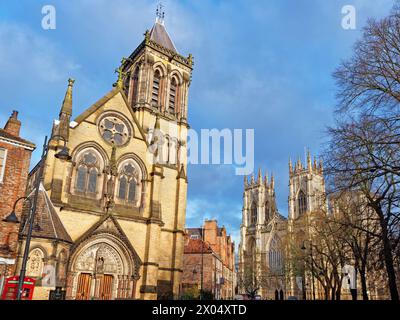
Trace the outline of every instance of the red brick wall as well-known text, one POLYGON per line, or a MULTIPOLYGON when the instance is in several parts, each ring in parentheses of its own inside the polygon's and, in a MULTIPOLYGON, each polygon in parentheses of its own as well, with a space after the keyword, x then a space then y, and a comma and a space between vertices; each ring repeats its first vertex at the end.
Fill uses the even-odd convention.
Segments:
MULTIPOLYGON (((183 259, 183 267, 182 283, 187 284, 198 284, 200 289, 201 277, 201 253, 189 254, 185 253, 183 259), (193 271, 195 268, 197 272, 194 275, 193 271)), ((212 292, 214 288, 215 258, 211 253, 207 253, 203 255, 203 286, 204 290, 212 292)))
MULTIPOLYGON (((15 259, 18 235, 19 224, 7 223, 2 221, 12 210, 15 201, 20 197, 25 196, 25 192, 31 156, 31 151, 27 150, 22 147, 16 146, 0 141, 0 148, 4 148, 7 149, 7 154, 4 173, 3 180, 0 184, 0 248, 2 248, 0 255, 15 259)), ((22 206, 22 201, 18 204, 16 212, 19 220, 22 206)))

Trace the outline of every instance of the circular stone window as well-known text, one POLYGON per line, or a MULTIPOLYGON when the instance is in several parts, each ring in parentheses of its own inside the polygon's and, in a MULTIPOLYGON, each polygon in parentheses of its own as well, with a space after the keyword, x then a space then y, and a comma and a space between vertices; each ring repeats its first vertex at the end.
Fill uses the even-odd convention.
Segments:
POLYGON ((125 119, 120 116, 116 114, 107 114, 100 119, 99 124, 99 128, 100 134, 105 141, 111 144, 116 144, 114 145, 120 146, 125 145, 129 140, 131 136, 131 132, 130 127, 125 119))

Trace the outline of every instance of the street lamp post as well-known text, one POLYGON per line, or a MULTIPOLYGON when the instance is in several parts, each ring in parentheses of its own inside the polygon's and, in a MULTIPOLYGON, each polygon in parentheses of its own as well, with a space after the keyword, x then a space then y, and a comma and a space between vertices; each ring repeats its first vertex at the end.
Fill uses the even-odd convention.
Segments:
MULTIPOLYGON (((36 211, 39 192, 40 185, 44 169, 44 163, 48 153, 49 148, 46 135, 44 142, 41 158, 39 164, 38 172, 36 177, 34 186, 35 190, 33 198, 33 201, 29 200, 31 204, 30 209, 30 216, 28 220, 29 224, 26 238, 24 251, 22 263, 19 278, 17 296, 17 300, 21 300, 23 284, 26 272, 26 267, 29 255, 30 244, 31 240, 34 222, 34 219, 36 211)), ((55 154, 56 158, 63 160, 71 160, 68 149, 66 146, 66 139, 59 135, 55 135, 51 139, 58 138, 64 141, 64 145, 59 153, 55 154)), ((15 208, 16 204, 15 202, 13 211, 15 216, 15 208)), ((12 212, 9 216, 12 216, 12 212)))

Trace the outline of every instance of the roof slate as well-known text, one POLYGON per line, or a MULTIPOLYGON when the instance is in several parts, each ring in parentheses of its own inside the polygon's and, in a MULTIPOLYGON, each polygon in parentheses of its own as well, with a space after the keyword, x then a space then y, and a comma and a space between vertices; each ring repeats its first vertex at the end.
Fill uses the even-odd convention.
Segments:
POLYGON ((168 34, 163 24, 158 23, 157 21, 152 28, 150 32, 150 40, 151 40, 168 49, 177 53, 178 53, 177 50, 168 34))
MULTIPOLYGON (((73 242, 70 236, 66 230, 60 219, 56 210, 43 186, 42 184, 39 190, 36 214, 35 215, 34 226, 32 234, 33 237, 52 239, 59 240, 66 242, 72 243, 73 242), (35 228, 36 224, 41 227, 39 229, 35 228)), ((22 228, 22 234, 26 236, 28 229, 27 217, 29 212, 29 207, 24 207, 23 219, 22 228)), ((33 201, 34 190, 28 197, 33 201)))

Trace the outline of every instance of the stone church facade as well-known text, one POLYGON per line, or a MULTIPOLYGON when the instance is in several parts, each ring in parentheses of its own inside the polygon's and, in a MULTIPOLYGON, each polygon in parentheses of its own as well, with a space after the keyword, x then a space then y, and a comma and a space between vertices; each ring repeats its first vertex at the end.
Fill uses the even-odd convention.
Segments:
POLYGON ((290 245, 302 245, 302 241, 308 238, 308 232, 309 220, 313 212, 318 211, 325 202, 325 188, 322 165, 315 158, 312 164, 310 153, 308 153, 306 166, 302 164, 299 159, 294 166, 289 160, 289 178, 288 219, 281 215, 277 210, 275 198, 275 184, 273 175, 269 180, 267 175, 263 178, 260 170, 256 179, 253 174, 250 180, 246 177, 244 181, 244 188, 240 245, 239 246, 239 270, 238 277, 239 293, 245 293, 244 284, 248 272, 254 275, 254 281, 259 288, 256 293, 264 299, 285 299, 289 296, 295 296, 301 300, 302 291, 297 284, 296 278, 289 269, 288 262, 285 258, 289 255, 288 249, 290 245))
MULTIPOLYGON (((118 78, 114 88, 72 121, 73 105, 72 100, 74 80, 70 79, 58 119, 54 122, 47 156, 44 162, 44 173, 39 192, 38 210, 35 218, 27 274, 37 279, 34 298, 47 300, 50 290, 57 286, 65 288, 67 299, 159 299, 180 297, 187 187, 186 164, 186 151, 188 96, 193 63, 191 55, 185 57, 179 54, 167 32, 162 19, 158 18, 152 29, 146 32, 142 42, 117 70, 118 78), (69 161, 59 159, 54 156, 64 145, 64 140, 71 156, 69 161)), ((27 209, 21 225, 18 270, 21 263, 27 227, 27 209)), ((28 197, 33 195, 33 185, 40 163, 31 171, 28 186, 28 197)))

